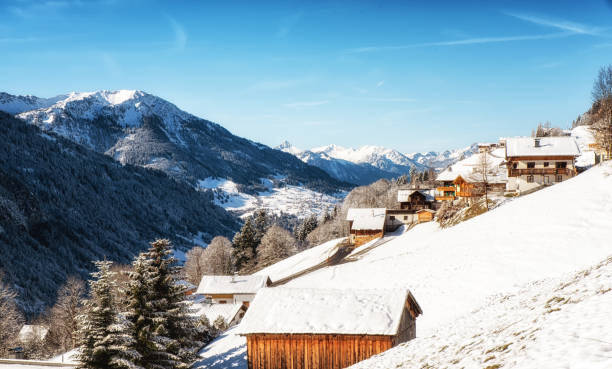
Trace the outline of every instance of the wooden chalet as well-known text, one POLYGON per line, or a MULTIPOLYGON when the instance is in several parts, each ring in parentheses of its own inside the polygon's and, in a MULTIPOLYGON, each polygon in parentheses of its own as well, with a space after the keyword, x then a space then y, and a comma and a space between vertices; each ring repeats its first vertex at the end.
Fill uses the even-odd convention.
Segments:
POLYGON ((265 275, 223 276, 216 275, 212 276, 203 276, 196 292, 197 295, 202 295, 209 299, 212 303, 221 304, 244 304, 247 308, 260 289, 270 286, 271 282, 270 278, 265 275))
POLYGON ((539 187, 561 182, 576 175, 575 159, 582 154, 574 137, 561 136, 563 137, 541 137, 537 138, 525 137, 507 138, 506 143, 506 155, 508 181, 506 191, 519 193, 532 190, 539 187))
POLYGON ((400 204, 400 209, 405 210, 410 210, 415 212, 422 209, 431 209, 435 200, 429 189, 407 189, 405 190, 399 190, 397 195, 399 204, 400 204))
POLYGON ((359 246, 376 238, 383 237, 385 232, 386 210, 385 208, 349 208, 346 219, 349 223, 350 230, 349 243, 359 246))
POLYGON ((273 369, 277 368, 296 369, 308 368, 319 369, 336 369, 345 368, 416 337, 416 318, 423 312, 412 295, 408 290, 337 290, 282 288, 265 289, 258 294, 239 327, 239 334, 246 336, 247 342, 248 369, 273 369))

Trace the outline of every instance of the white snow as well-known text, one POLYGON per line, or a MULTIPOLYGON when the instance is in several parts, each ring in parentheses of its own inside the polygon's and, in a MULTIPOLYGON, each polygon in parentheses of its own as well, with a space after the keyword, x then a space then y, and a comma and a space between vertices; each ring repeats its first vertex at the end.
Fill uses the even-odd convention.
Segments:
POLYGON ((464 368, 480 368, 498 365, 508 368, 566 368, 603 369, 612 367, 612 320, 609 315, 612 304, 612 257, 605 261, 584 271, 562 277, 528 283, 515 293, 498 297, 451 323, 439 327, 428 336, 415 339, 368 360, 356 364, 353 368, 421 368, 425 367, 464 368))
POLYGON ((225 332, 211 343, 202 349, 198 354, 201 359, 194 364, 191 368, 224 369, 232 368, 237 369, 247 369, 246 358, 246 338, 236 334, 239 325, 230 329, 225 332))
POLYGON ((470 156, 477 152, 478 148, 476 143, 464 148, 442 151, 444 152, 437 152, 433 151, 420 153, 418 152, 406 154, 407 157, 419 163, 438 170, 442 170, 453 164, 470 156))
POLYGON ((395 335, 398 330, 405 304, 408 298, 408 290, 392 290, 378 289, 374 290, 326 289, 319 288, 315 289, 283 288, 262 289, 256 296, 241 323, 238 330, 238 334, 266 333, 271 334, 357 334, 380 335, 395 335))
POLYGON ((261 275, 269 275, 270 279, 275 282, 292 275, 293 274, 315 266, 323 262, 333 255, 337 250, 338 245, 343 239, 342 238, 332 240, 306 250, 298 254, 292 256, 259 271, 254 274, 261 275))
POLYGON ((367 163, 381 169, 389 170, 393 165, 408 166, 420 166, 420 164, 416 163, 405 155, 396 150, 377 146, 368 145, 360 147, 356 149, 352 148, 347 148, 333 144, 326 146, 313 148, 309 151, 316 153, 324 153, 330 157, 344 160, 358 164, 361 163, 367 163))
POLYGON ((506 157, 529 156, 580 156, 580 150, 576 141, 573 137, 562 136, 560 137, 542 137, 535 139, 531 137, 516 137, 508 138, 506 142, 506 157), (535 141, 540 140, 540 145, 536 148, 535 141))
POLYGON ((385 222, 386 212, 386 208, 350 208, 347 213, 346 221, 352 221, 351 229, 356 230, 383 230, 385 222))
POLYGON ((198 302, 195 302, 190 305, 190 311, 192 315, 198 317, 205 316, 212 325, 218 317, 222 317, 227 324, 231 324, 234 319, 243 306, 243 302, 228 304, 208 303, 202 301, 198 302))
POLYGON ((575 164, 577 167, 584 168, 588 168, 595 164, 595 153, 589 145, 595 143, 595 139, 591 130, 589 126, 577 126, 571 130, 571 135, 577 142, 581 152, 581 155, 576 159, 575 164))
MULTIPOLYGON (((215 203, 227 210, 239 213, 243 217, 252 215, 254 211, 262 208, 278 214, 283 213, 295 215, 299 218, 305 218, 311 215, 320 215, 332 209, 335 204, 339 203, 346 193, 339 193, 333 196, 317 192, 300 186, 286 185, 279 187, 274 187, 269 179, 261 178, 262 184, 269 189, 256 195, 248 194, 239 191, 237 184, 230 180, 209 177, 198 182, 198 187, 204 189, 215 189, 215 203)), ((276 176, 275 180, 284 181, 284 176, 276 176)))
MULTIPOLYGON (((417 320, 417 337, 437 336, 431 342, 466 331, 463 337, 472 337, 471 331, 462 329, 460 322, 472 312, 498 301, 497 314, 492 316, 487 312, 472 317, 471 327, 482 325, 486 333, 476 337, 479 345, 506 343, 496 339, 496 329, 488 330, 499 321, 499 329, 508 329, 509 324, 522 325, 541 329, 532 332, 539 343, 531 349, 522 352, 519 344, 512 348, 518 367, 547 367, 608 368, 611 349, 609 310, 609 294, 597 295, 598 284, 586 284, 563 293, 591 294, 592 305, 585 300, 584 310, 577 304, 571 304, 543 319, 540 328, 537 311, 520 323, 512 311, 530 301, 525 292, 533 281, 560 277, 567 273, 592 266, 611 255, 612 225, 612 162, 606 162, 564 182, 507 203, 484 214, 447 229, 440 229, 436 223, 421 224, 390 241, 361 255, 358 260, 320 269, 288 282, 285 287, 296 288, 369 289, 386 288, 410 289, 424 312, 417 320), (503 299, 503 295, 525 296, 525 300, 519 300, 503 299), (530 360, 535 360, 542 365, 530 365, 530 360), (570 355, 558 355, 565 349, 570 355), (503 319, 507 312, 508 324, 503 319)), ((217 342, 217 348, 224 344, 238 367, 247 367, 235 357, 244 357, 244 340, 230 334, 217 342)), ((468 356, 461 348, 449 344, 447 349, 455 353, 454 359, 468 356)), ((427 343, 415 348, 416 358, 420 358, 419 348, 426 349, 427 343)), ((606 289, 611 287, 609 278, 600 283, 606 289)), ((209 360, 202 363, 209 368, 220 368, 224 366, 208 366, 209 360)), ((380 368, 395 367, 380 363, 380 368)), ((501 331, 513 334, 520 330, 501 331)), ((433 362, 432 367, 443 367, 433 362)), ((524 312, 533 311, 527 306, 524 312)), ((223 353, 217 352, 218 357, 223 357, 223 353)))
POLYGON ((257 293, 258 290, 266 286, 269 278, 267 275, 226 276, 218 276, 204 275, 195 294, 252 294, 257 293))

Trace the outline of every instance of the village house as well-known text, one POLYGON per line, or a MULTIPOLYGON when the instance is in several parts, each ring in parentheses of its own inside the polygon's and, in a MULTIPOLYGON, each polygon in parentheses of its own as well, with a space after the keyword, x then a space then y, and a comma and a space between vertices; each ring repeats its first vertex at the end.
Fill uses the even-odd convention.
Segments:
POLYGON ((248 307, 250 303, 255 297, 259 290, 269 286, 271 282, 268 276, 260 275, 246 275, 222 276, 217 275, 213 276, 203 276, 196 292, 197 295, 202 295, 209 299, 213 304, 240 304, 248 307))
POLYGON ((387 209, 386 228, 387 233, 395 230, 402 225, 408 225, 425 221, 429 221, 434 218, 430 214, 434 214, 438 207, 434 197, 434 190, 430 189, 398 189, 397 199, 399 204, 399 209, 387 209), (425 214, 426 212, 429 215, 421 215, 419 218, 419 214, 425 214))
POLYGON ((488 193, 503 194, 506 188, 506 184, 508 180, 505 159, 505 140, 504 145, 498 144, 479 144, 479 153, 475 154, 448 167, 437 176, 436 180, 439 184, 435 192, 435 200, 440 201, 453 201, 459 198, 463 198, 470 201, 483 195, 485 191, 485 182, 488 193), (486 172, 486 180, 483 176, 483 172, 486 172))
POLYGON ((416 334, 416 318, 423 312, 413 296, 408 290, 376 290, 272 288, 263 290, 258 294, 238 329, 240 335, 246 336, 248 369, 281 368, 293 369, 302 368, 325 369, 336 369, 345 368, 414 338, 416 334))
POLYGON ((564 137, 544 137, 538 138, 524 137, 508 138, 506 142, 506 156, 508 176, 507 191, 520 193, 555 183, 561 182, 576 175, 575 160, 581 153, 576 140, 572 137, 562 136, 564 137))
POLYGON ((384 237, 386 218, 386 208, 350 208, 347 213, 347 217, 346 219, 349 223, 350 232, 349 241, 352 245, 359 246, 368 242, 376 238, 384 237))

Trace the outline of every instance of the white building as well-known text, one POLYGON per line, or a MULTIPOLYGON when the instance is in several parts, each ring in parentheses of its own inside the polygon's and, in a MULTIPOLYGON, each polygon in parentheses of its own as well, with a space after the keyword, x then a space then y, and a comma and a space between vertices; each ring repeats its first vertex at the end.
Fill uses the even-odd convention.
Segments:
POLYGON ((506 138, 506 157, 508 172, 508 182, 506 187, 507 191, 519 193, 535 189, 542 186, 560 182, 572 177, 576 174, 575 159, 582 154, 574 137, 562 136, 564 137, 543 137, 539 138, 525 137, 506 138))
POLYGON ((249 303, 253 300, 258 290, 268 286, 272 283, 267 275, 247 275, 245 276, 203 276, 196 292, 197 295, 203 295, 211 300, 212 303, 221 304, 243 304, 248 307, 249 303))

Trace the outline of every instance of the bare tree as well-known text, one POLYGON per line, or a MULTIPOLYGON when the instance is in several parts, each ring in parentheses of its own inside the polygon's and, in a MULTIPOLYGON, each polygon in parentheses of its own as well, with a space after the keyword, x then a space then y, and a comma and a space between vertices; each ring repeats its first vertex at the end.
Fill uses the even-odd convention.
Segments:
POLYGON ((4 282, 3 274, 0 270, 0 357, 5 357, 9 348, 14 344, 17 335, 22 325, 24 320, 22 315, 18 309, 15 299, 17 295, 11 287, 4 282))
POLYGON ((608 159, 612 158, 612 65, 600 69, 592 90, 592 95, 594 103, 593 108, 595 121, 591 128, 594 134, 597 143, 605 152, 608 159))
POLYGON ((77 346, 78 317, 83 311, 84 302, 86 291, 85 283, 80 279, 73 277, 69 277, 65 284, 59 290, 56 304, 51 308, 49 316, 49 339, 51 344, 65 352, 77 346))
POLYGON ((211 242, 207 248, 197 247, 192 248, 186 255, 187 259, 183 268, 184 278, 189 282, 195 285, 198 285, 203 275, 231 275, 233 271, 232 248, 231 241, 225 237, 217 236, 211 242))
POLYGON ((287 230, 275 225, 270 227, 264 236, 259 247, 258 260, 258 267, 264 267, 286 258, 294 254, 297 250, 297 243, 295 238, 287 230))
POLYGON ((479 154, 479 158, 478 162, 474 168, 474 178, 476 181, 476 186, 479 190, 478 192, 483 194, 485 198, 485 206, 488 212, 489 208, 488 199, 488 195, 492 179, 499 174, 499 168, 493 164, 489 158, 490 154, 486 151, 482 152, 484 153, 479 154))

